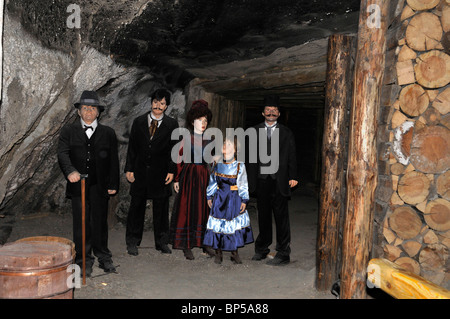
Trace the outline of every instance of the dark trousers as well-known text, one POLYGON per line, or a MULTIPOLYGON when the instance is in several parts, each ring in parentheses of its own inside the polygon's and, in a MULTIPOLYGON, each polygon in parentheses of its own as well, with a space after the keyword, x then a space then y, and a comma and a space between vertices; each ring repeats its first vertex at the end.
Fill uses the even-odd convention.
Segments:
POLYGON ((272 243, 272 213, 275 221, 276 239, 276 247, 277 255, 281 257, 290 255, 290 242, 291 238, 290 231, 290 226, 288 208, 288 198, 281 195, 278 189, 276 180, 269 177, 265 179, 258 179, 257 200, 259 234, 255 242, 255 253, 267 254, 270 250, 269 247, 272 243))
MULTIPOLYGON (((126 243, 127 247, 132 246, 139 246, 141 242, 143 234, 145 214, 147 198, 139 196, 132 196, 127 219, 126 236, 126 243)), ((168 244, 169 232, 169 197, 165 197, 153 199, 153 222, 155 245, 155 249, 160 249, 162 245, 168 244)))
MULTIPOLYGON (((107 261, 111 261, 112 254, 108 248, 108 227, 107 223, 108 209, 108 202, 109 198, 99 195, 98 187, 96 185, 92 186, 86 186, 85 226, 85 240, 86 262, 86 267, 92 267, 94 260, 92 253, 98 258, 99 264, 107 261)), ((82 206, 81 197, 72 197, 73 228, 73 237, 75 246, 76 254, 75 262, 80 265, 82 264, 82 206)))

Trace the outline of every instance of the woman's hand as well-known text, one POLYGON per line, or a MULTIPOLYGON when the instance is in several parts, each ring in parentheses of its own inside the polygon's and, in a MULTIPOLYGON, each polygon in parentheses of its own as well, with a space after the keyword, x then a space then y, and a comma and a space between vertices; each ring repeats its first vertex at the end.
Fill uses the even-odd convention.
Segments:
POLYGON ((126 177, 128 181, 128 182, 133 183, 135 180, 134 173, 132 172, 126 172, 126 177))

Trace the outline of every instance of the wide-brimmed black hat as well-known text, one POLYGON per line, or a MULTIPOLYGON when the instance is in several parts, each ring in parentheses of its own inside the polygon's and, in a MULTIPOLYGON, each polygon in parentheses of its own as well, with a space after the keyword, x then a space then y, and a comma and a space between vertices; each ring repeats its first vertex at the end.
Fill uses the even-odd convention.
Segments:
POLYGON ((103 111, 105 107, 100 103, 97 93, 94 91, 83 91, 81 96, 80 101, 74 104, 75 107, 78 108, 82 105, 94 106, 98 107, 99 111, 103 111))

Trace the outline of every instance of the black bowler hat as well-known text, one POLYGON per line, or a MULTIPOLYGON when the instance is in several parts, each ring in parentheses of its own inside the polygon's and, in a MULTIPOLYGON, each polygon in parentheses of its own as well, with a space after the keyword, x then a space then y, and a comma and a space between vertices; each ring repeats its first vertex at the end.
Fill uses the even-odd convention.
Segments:
POLYGON ((104 106, 100 104, 100 102, 97 93, 94 91, 83 91, 79 102, 74 104, 75 107, 78 108, 82 105, 93 106, 99 107, 98 108, 101 113, 104 109, 104 106))
POLYGON ((280 101, 280 99, 278 95, 268 95, 264 97, 263 107, 268 106, 280 107, 279 103, 280 101))

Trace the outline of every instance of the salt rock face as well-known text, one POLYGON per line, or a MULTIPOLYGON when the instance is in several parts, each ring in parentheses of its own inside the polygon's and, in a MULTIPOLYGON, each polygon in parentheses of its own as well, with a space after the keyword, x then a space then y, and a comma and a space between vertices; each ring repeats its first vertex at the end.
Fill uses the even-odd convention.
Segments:
MULTIPOLYGON (((106 107, 100 118, 100 122, 115 129, 119 144, 119 155, 122 171, 125 162, 129 131, 134 118, 150 110, 150 95, 156 89, 162 87, 161 81, 155 79, 148 69, 135 67, 127 68, 112 61, 110 57, 103 54, 92 48, 85 46, 72 55, 46 48, 38 41, 25 32, 19 23, 5 15, 4 50, 4 68, 2 104, 0 111, 1 132, 0 137, 0 211, 8 216, 41 212, 50 212, 61 213, 70 212, 70 202, 65 197, 65 188, 66 182, 58 166, 56 153, 60 129, 66 124, 80 120, 73 105, 78 100, 83 90, 96 90, 106 107)), ((182 124, 185 111, 184 95, 181 90, 172 90, 172 102, 165 114, 178 119, 182 124)), ((126 218, 129 185, 123 176, 120 192, 112 203, 112 210, 122 211, 120 219, 126 218)))

